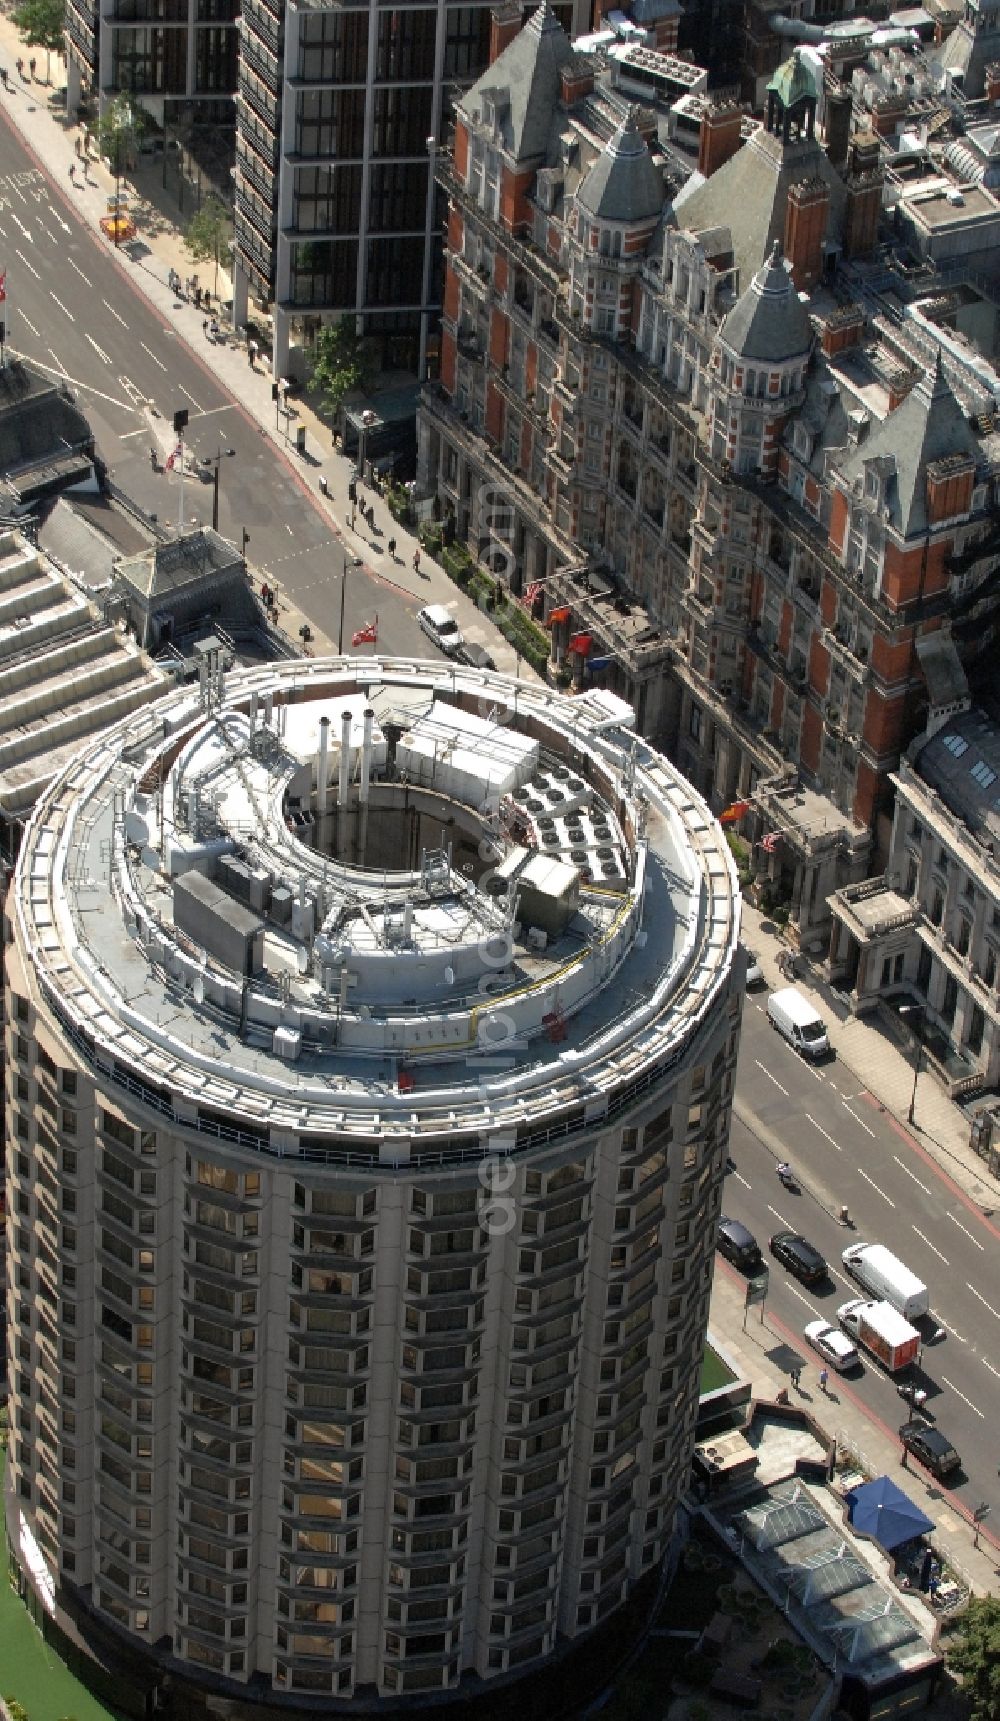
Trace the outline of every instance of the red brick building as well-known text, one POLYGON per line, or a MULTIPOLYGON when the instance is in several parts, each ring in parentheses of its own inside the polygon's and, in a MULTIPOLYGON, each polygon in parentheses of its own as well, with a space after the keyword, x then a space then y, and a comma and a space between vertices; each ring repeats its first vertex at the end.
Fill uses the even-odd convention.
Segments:
POLYGON ((876 144, 857 134, 838 171, 815 133, 818 92, 809 63, 796 52, 771 78, 765 124, 739 149, 715 148, 718 116, 708 110, 701 171, 670 198, 653 114, 630 108, 593 59, 577 53, 544 4, 459 105, 453 156, 441 172, 450 197, 441 387, 428 391, 420 429, 420 479, 454 515, 458 533, 537 606, 569 614, 552 628, 553 660, 567 659, 578 682, 598 678, 632 702, 641 731, 662 741, 717 808, 749 795, 760 827, 784 832, 770 865, 803 930, 823 927, 829 890, 860 876, 888 837, 892 772, 946 672, 960 686, 965 663, 994 638, 990 525, 997 499, 997 446, 974 379, 879 324, 870 307, 831 290, 846 253, 863 256, 875 242, 881 187, 876 144), (955 637, 921 659, 920 639, 950 630, 955 637))

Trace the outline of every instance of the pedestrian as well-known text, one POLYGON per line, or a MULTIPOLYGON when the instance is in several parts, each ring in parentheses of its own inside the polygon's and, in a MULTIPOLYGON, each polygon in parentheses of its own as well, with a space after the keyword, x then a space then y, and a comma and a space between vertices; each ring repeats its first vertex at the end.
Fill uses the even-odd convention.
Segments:
POLYGON ((413 560, 413 568, 415 572, 419 573, 420 565, 420 552, 418 548, 414 553, 413 560))
POLYGON ((196 284, 193 289, 194 295, 194 300, 196 308, 201 309, 201 290, 196 284))
POLYGON ((389 552, 391 558, 395 563, 396 557, 396 541, 394 537, 390 537, 387 544, 388 554, 389 552))
POLYGON ((0 67, 0 83, 6 91, 9 87, 8 73, 5 67, 0 67))
POLYGON ((76 167, 75 163, 71 163, 68 171, 71 184, 75 185, 76 181, 76 167))
POLYGON ((36 63, 37 65, 36 59, 33 55, 29 60, 29 69, 31 81, 35 81, 36 63))
POLYGON ((151 470, 155 473, 158 468, 158 464, 157 453, 155 447, 151 447, 150 452, 151 470))
POLYGON ((213 343, 218 342, 220 335, 220 329, 218 323, 214 317, 210 323, 210 337, 213 343))
POLYGON ((81 159, 83 154, 82 141, 80 134, 78 133, 75 140, 75 150, 78 159, 81 159))
POLYGON ((819 1374, 819 1383, 821 1391, 825 1394, 827 1393, 828 1379, 829 1379, 828 1372, 824 1367, 819 1374))
POLYGON ((16 60, 16 69, 23 82, 26 81, 24 77, 24 63, 22 57, 18 56, 16 60))
POLYGON ((797 1366, 790 1370, 790 1380, 793 1387, 798 1390, 800 1384, 801 1372, 801 1368, 797 1366))
POLYGON ((251 369, 255 368, 257 353, 257 346, 254 340, 249 340, 247 349, 249 365, 251 369))

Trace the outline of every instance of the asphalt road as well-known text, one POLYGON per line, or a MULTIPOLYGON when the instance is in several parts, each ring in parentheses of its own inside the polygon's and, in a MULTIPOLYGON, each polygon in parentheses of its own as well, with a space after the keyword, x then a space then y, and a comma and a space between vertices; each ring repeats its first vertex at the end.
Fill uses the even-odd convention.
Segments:
MULTIPOLYGON (((745 1222, 757 1237, 771 1270, 767 1312, 789 1329, 799 1354, 807 1361, 802 1387, 817 1402, 820 1359, 801 1336, 805 1323, 819 1316, 836 1323, 836 1308, 862 1290, 842 1269, 841 1251, 854 1241, 884 1242, 929 1285, 933 1316, 948 1335, 938 1343, 925 1343, 918 1384, 929 1393, 924 1413, 941 1427, 962 1454, 963 1468, 953 1490, 968 1509, 988 1501, 1000 1517, 997 1428, 1000 1423, 1000 1272, 997 1267, 998 1231, 859 1086, 846 1067, 834 1060, 815 1067, 802 1061, 767 1024, 764 992, 747 997, 731 1139, 733 1163, 724 1194, 724 1212, 745 1222), (831 1267, 831 1283, 807 1290, 767 1254, 768 1237, 780 1229, 800 1230, 824 1255, 831 1267), (775 1163, 787 1158, 799 1180, 799 1193, 790 1193, 777 1181, 775 1163), (855 1227, 847 1230, 837 1216, 846 1205, 855 1227)), ((892 1432, 910 1415, 891 1380, 874 1361, 865 1361, 863 1374, 829 1379, 830 1397, 850 1392, 892 1432)))
MULTIPOLYGON (((237 544, 249 532, 248 559, 265 580, 276 578, 315 627, 337 639, 343 554, 324 507, 296 474, 296 455, 285 461, 241 407, 164 318, 149 305, 128 279, 147 265, 111 256, 75 213, 72 188, 54 184, 35 163, 4 116, 0 114, 0 229, 6 242, 0 264, 7 267, 6 325, 9 347, 70 387, 93 428, 98 447, 121 489, 166 523, 180 520, 180 481, 174 473, 153 473, 144 403, 155 402, 164 444, 169 443, 174 411, 186 407, 190 415, 186 441, 193 455, 211 460, 222 452, 220 468, 220 532, 237 544)), ((389 653, 412 657, 438 654, 416 626, 417 603, 366 567, 349 571, 345 608, 345 645, 354 630, 379 614, 379 646, 389 653)), ((202 481, 188 477, 183 483, 184 522, 212 522, 210 468, 202 481)))

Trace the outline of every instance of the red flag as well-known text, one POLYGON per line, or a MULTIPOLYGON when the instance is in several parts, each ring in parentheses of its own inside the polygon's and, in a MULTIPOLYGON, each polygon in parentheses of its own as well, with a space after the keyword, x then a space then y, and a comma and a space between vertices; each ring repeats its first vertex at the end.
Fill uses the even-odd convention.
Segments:
POLYGON ((571 606, 564 605, 551 610, 547 619, 548 626, 552 626, 565 621, 569 621, 571 614, 571 606))
POLYGON ((170 454, 165 462, 165 470, 172 471, 178 458, 181 458, 183 453, 183 445, 179 442, 174 450, 170 454))
POLYGON ((352 646, 358 646, 365 643, 377 643, 378 633, 378 615, 369 623, 352 634, 352 646))
POLYGON ((0 304, 6 301, 6 275, 7 271, 6 268, 0 274, 0 304))
POLYGON ((750 808, 750 802, 746 800, 734 802, 719 815, 720 823, 725 824, 736 822, 743 817, 750 808))
POLYGON ((780 844, 782 839, 782 832, 776 831, 764 836, 761 840, 761 846, 766 852, 771 853, 775 852, 780 844))
POLYGON ((585 656, 589 656, 593 644, 591 635, 585 631, 571 637, 568 643, 569 651, 585 656))

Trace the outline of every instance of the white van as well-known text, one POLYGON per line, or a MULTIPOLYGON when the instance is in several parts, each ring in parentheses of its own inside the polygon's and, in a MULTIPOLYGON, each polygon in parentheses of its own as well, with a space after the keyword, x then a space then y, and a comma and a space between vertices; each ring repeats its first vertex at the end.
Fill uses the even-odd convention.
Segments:
POLYGON ((875 1298, 888 1303, 910 1322, 929 1312, 929 1291, 921 1280, 884 1245, 855 1243, 843 1251, 842 1258, 846 1270, 875 1298))
POLYGON ((826 1055, 830 1048, 829 1038, 824 1024, 815 1009, 795 987, 788 987, 771 994, 767 1002, 767 1015, 773 1027, 801 1054, 816 1061, 826 1055))

